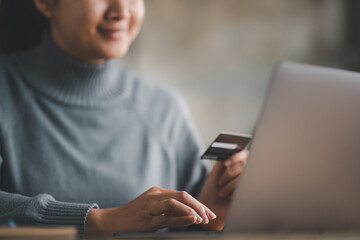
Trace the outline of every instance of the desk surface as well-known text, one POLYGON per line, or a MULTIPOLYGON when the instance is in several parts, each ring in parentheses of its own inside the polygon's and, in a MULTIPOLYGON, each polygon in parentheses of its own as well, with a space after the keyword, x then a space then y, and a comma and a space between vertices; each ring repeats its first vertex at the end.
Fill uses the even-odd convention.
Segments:
MULTIPOLYGON (((147 237, 141 237, 133 235, 131 236, 119 238, 109 237, 90 237, 86 239, 103 240, 128 239, 129 240, 139 239, 186 240, 190 240, 194 239, 199 240, 209 240, 213 239, 230 240, 279 240, 283 239, 290 240, 336 240, 340 239, 349 240, 360 240, 360 232, 353 233, 350 232, 346 233, 324 233, 320 234, 310 233, 293 233, 249 234, 222 234, 205 236, 201 236, 198 234, 192 237, 190 233, 184 234, 181 233, 177 234, 148 234, 147 237)), ((75 240, 79 239, 76 235, 76 229, 72 227, 46 228, 21 227, 13 229, 0 227, 0 239, 11 239, 16 240, 25 239, 37 239, 41 240, 45 239, 58 240, 75 240)))
MULTIPOLYGON (((298 234, 228 234, 220 235, 213 237, 198 237, 192 238, 189 236, 186 238, 180 236, 178 237, 175 236, 167 238, 158 238, 155 236, 152 238, 142 238, 145 239, 154 239, 185 240, 213 240, 217 239, 226 240, 282 240, 280 239, 292 240, 336 240, 342 239, 347 240, 356 240, 354 239, 360 240, 360 233, 350 233, 314 234, 296 233, 298 234)), ((134 240, 134 238, 119 238, 125 240, 134 240)), ((136 239, 141 239, 140 237, 136 239)))

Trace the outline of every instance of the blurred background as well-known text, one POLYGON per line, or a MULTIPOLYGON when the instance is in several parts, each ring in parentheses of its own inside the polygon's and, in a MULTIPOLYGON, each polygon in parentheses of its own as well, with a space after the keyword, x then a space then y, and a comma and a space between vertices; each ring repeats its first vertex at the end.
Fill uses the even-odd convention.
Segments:
POLYGON ((188 105, 205 144, 209 144, 221 130, 242 133, 252 133, 271 75, 273 67, 281 60, 289 60, 357 71, 360 71, 360 3, 356 0, 273 0, 269 1, 259 0, 145 0, 146 8, 146 17, 142 31, 127 56, 121 62, 150 80, 170 86, 182 94, 188 105))

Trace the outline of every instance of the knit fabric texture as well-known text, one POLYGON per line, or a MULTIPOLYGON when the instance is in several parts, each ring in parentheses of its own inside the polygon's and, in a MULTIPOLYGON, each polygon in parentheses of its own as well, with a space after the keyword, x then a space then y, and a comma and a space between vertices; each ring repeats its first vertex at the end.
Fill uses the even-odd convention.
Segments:
POLYGON ((203 148, 187 108, 182 98, 172 90, 139 77, 119 64, 116 58, 100 64, 91 64, 78 61, 59 49, 46 34, 42 44, 31 50, 0 57, 0 223, 13 219, 17 224, 38 225, 76 225, 81 236, 84 232, 87 214, 94 207, 108 208, 124 205, 153 186, 176 190, 184 190, 197 197, 210 168, 199 157, 203 148))

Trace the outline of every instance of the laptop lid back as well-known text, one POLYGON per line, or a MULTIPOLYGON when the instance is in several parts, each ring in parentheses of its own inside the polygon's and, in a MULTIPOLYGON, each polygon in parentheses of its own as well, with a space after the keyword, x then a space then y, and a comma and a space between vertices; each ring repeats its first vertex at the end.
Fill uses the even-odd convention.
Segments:
POLYGON ((225 229, 225 233, 248 232, 289 231, 313 231, 360 230, 360 74, 351 72, 288 62, 283 62, 277 67, 269 94, 260 118, 253 141, 247 166, 237 186, 225 229))

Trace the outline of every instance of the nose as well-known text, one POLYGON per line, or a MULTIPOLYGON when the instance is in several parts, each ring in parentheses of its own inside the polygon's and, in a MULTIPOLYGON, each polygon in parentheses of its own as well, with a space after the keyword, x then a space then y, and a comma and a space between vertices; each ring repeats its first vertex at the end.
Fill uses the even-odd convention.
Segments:
POLYGON ((130 17, 130 9, 129 0, 110 0, 109 3, 109 8, 107 14, 107 19, 110 21, 118 21, 124 19, 126 19, 130 17))

